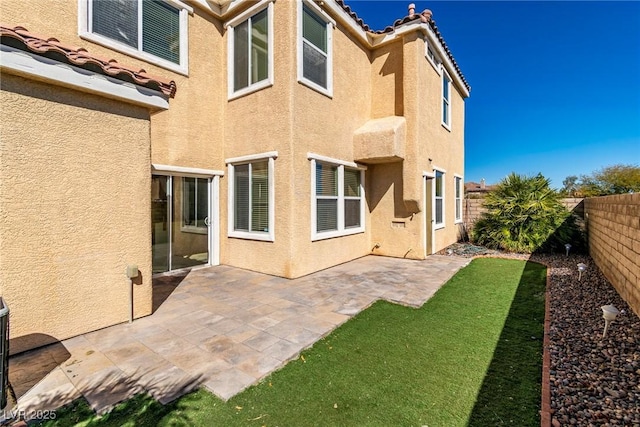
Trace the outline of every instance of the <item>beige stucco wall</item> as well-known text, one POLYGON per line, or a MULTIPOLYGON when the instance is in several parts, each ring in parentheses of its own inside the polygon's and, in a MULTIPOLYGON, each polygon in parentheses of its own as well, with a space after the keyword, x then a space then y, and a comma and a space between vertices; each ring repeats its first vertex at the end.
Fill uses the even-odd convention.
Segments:
MULTIPOLYGON (((291 184, 292 144, 292 123, 293 117, 290 72, 292 66, 295 70, 295 19, 295 8, 293 2, 275 2, 274 7, 274 40, 274 67, 273 86, 254 92, 242 97, 227 101, 226 85, 224 85, 224 146, 225 159, 276 151, 278 155, 274 162, 275 206, 275 242, 268 242, 227 237, 228 223, 227 212, 230 181, 226 176, 221 182, 221 263, 286 277, 292 277, 290 266, 291 256, 291 239, 290 212, 291 196, 289 189, 291 184)), ((228 33, 224 34, 224 50, 227 51, 228 33)), ((228 66, 225 55, 224 70, 228 66)), ((225 73, 223 81, 228 81, 225 73)))
POLYGON ((78 0, 46 0, 25 2, 21 0, 3 0, 0 4, 0 13, 3 23, 10 25, 22 25, 33 33, 47 37, 54 37, 66 45, 85 47, 94 56, 114 59, 130 68, 146 70, 150 74, 164 80, 176 82, 178 89, 169 110, 155 113, 151 117, 152 153, 153 163, 168 164, 178 166, 219 169, 224 165, 224 152, 220 148, 224 132, 223 122, 226 98, 226 42, 221 35, 225 32, 220 21, 197 8, 188 18, 189 74, 184 75, 82 38, 78 34, 78 0))
MULTIPOLYGON (((434 247, 434 253, 459 240, 462 225, 455 222, 455 183, 454 176, 459 175, 464 181, 464 100, 460 89, 451 81, 451 123, 450 130, 442 126, 442 77, 425 57, 425 45, 422 37, 418 37, 414 42, 406 45, 411 49, 411 55, 417 59, 416 69, 417 83, 416 100, 417 108, 407 115, 407 119, 416 124, 417 153, 418 152, 417 172, 433 172, 434 166, 445 170, 444 181, 444 219, 445 227, 435 230, 434 247), (413 117, 414 112, 419 115, 413 117)), ((431 200, 427 200, 425 204, 429 209, 431 200)), ((427 232, 431 231, 427 225, 427 232)))
POLYGON ((455 222, 455 193, 454 174, 464 177, 464 98, 452 82, 452 112, 451 131, 441 125, 442 83, 440 74, 433 68, 424 55, 425 47, 421 32, 406 34, 403 39, 374 51, 372 65, 372 80, 373 92, 380 97, 380 105, 372 103, 372 114, 379 116, 402 113, 406 119, 407 126, 406 133, 405 161, 372 166, 369 172, 373 187, 370 191, 373 229, 372 243, 381 245, 374 252, 382 255, 422 259, 432 252, 436 252, 459 240, 462 225, 455 222), (435 230, 431 249, 431 226, 432 198, 426 194, 423 172, 433 173, 434 166, 445 170, 445 227, 435 230))
POLYGON ((353 163, 354 158, 353 133, 370 118, 371 101, 369 52, 347 33, 340 23, 333 31, 333 98, 328 97, 298 82, 294 64, 292 68, 293 108, 292 132, 293 160, 291 175, 297 178, 290 184, 291 214, 293 263, 292 270, 295 276, 306 274, 354 259, 371 253, 370 236, 372 228, 368 212, 365 216, 365 233, 311 242, 311 163, 306 154, 311 153, 353 163))
POLYGON ((152 306, 150 232, 150 160, 149 113, 144 109, 3 73, 1 81, 0 172, 0 269, 0 293, 11 309, 11 349, 13 353, 125 321, 129 318, 129 287, 125 272, 126 264, 138 264, 141 275, 134 288, 135 317, 149 314, 152 306))
POLYGON ((590 198, 585 199, 584 204, 588 236, 589 252, 598 267, 636 314, 640 316, 640 193, 590 198))
POLYGON ((371 253, 373 243, 381 243, 374 253, 422 259, 426 254, 425 209, 431 209, 430 200, 425 200, 423 171, 433 171, 428 158, 434 158, 433 163, 446 169, 446 227, 435 234, 435 251, 457 239, 457 227, 453 222, 453 173, 463 174, 463 136, 464 102, 457 92, 453 91, 453 127, 451 133, 440 126, 441 78, 426 60, 421 33, 413 33, 373 50, 365 46, 339 22, 333 31, 333 98, 323 95, 297 81, 297 1, 274 1, 274 86, 231 100, 227 100, 227 31, 221 22, 197 8, 189 18, 189 75, 185 76, 80 38, 77 33, 77 2, 48 0, 30 4, 28 14, 22 1, 10 0, 0 3, 4 23, 25 25, 32 32, 56 37, 65 43, 87 47, 92 54, 116 59, 129 66, 143 68, 150 73, 177 82, 178 91, 168 110, 151 115, 151 162, 178 166, 226 170, 225 159, 271 151, 279 152, 275 162, 275 242, 267 242, 226 237, 229 181, 225 175, 220 181, 220 210, 213 215, 220 223, 220 263, 287 277, 296 277, 371 253), (367 207, 365 232, 358 235, 311 242, 311 173, 308 152, 346 161, 354 161, 353 133, 369 120, 394 115, 407 117, 405 160, 399 163, 371 165, 366 173, 367 207))

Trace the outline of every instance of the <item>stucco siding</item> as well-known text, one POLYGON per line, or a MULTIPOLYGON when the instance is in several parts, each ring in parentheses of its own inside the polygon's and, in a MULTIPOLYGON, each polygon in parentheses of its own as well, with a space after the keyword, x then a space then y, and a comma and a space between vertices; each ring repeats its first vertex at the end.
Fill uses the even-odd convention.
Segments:
MULTIPOLYGON (((227 237, 228 220, 226 213, 228 209, 228 197, 231 183, 228 176, 221 181, 221 216, 222 220, 221 263, 291 278, 291 211, 292 195, 291 188, 293 176, 292 157, 292 122, 293 118, 291 69, 295 69, 295 2, 278 2, 273 5, 274 19, 274 39, 279 41, 274 46, 274 66, 273 85, 241 97, 224 102, 224 136, 223 151, 227 159, 275 151, 279 154, 274 161, 274 166, 275 240, 270 242, 227 237)), ((225 33, 224 48, 226 53, 228 33, 225 33)), ((228 80, 225 73, 223 81, 228 80)))
POLYGON ((380 118, 390 116, 402 116, 404 113, 403 104, 404 100, 403 71, 403 45, 401 40, 399 40, 379 48, 372 52, 371 68, 371 119, 380 118))
MULTIPOLYGON (((226 40, 222 36, 224 32, 221 22, 204 14, 196 9, 194 15, 189 17, 189 76, 184 76, 162 68, 155 71, 160 75, 176 81, 178 89, 175 98, 171 100, 169 110, 152 114, 151 121, 152 161, 156 163, 187 167, 223 170, 225 152, 221 149, 225 134, 225 107, 227 95, 226 88, 226 40)), ((141 64, 144 68, 150 65, 141 64)))
MULTIPOLYGON (((435 230, 434 246, 433 251, 437 252, 460 239, 461 225, 455 222, 455 185, 454 176, 458 175, 464 179, 464 99, 456 85, 452 81, 450 86, 451 118, 449 130, 442 123, 442 74, 437 72, 424 55, 425 47, 423 38, 417 38, 414 43, 416 49, 412 54, 417 59, 416 68, 418 73, 413 73, 417 78, 416 86, 419 96, 417 100, 420 115, 412 118, 416 125, 417 136, 418 168, 422 171, 432 173, 435 167, 444 171, 444 227, 435 230)), ((426 206, 430 208, 432 200, 425 200, 426 206)), ((427 235, 431 229, 427 224, 427 235)))
MULTIPOLYGON (((161 66, 151 57, 147 62, 138 55, 123 53, 79 35, 78 0, 45 0, 37 2, 6 0, 0 4, 4 24, 25 26, 30 32, 56 38, 66 45, 82 46, 97 57, 112 58, 129 68, 140 69, 178 86, 168 110, 151 112, 109 100, 11 77, 3 80, 3 147, 0 218, 11 237, 0 242, 0 266, 6 266, 10 274, 0 290, 11 298, 19 335, 43 333, 59 339, 127 319, 125 264, 138 263, 143 277, 136 289, 136 315, 145 315, 151 310, 151 164, 168 165, 157 173, 172 173, 181 167, 226 171, 211 194, 219 195, 219 207, 208 215, 220 233, 206 242, 205 228, 175 235, 168 247, 180 254, 190 251, 205 263, 205 243, 213 242, 213 261, 265 273, 292 279, 372 253, 382 255, 420 259, 456 241, 459 227, 454 221, 454 175, 464 176, 464 98, 452 82, 452 129, 442 127, 442 78, 424 56, 423 24, 413 23, 394 35, 360 37, 343 19, 353 19, 332 5, 314 2, 331 20, 332 93, 318 92, 298 80, 299 20, 302 2, 286 0, 263 3, 272 14, 273 83, 241 96, 229 95, 229 39, 233 33, 225 24, 240 25, 238 16, 257 2, 244 1, 218 19, 196 4, 188 17, 188 73, 161 66), (314 196, 310 153, 342 162, 365 164, 364 232, 325 239, 312 232, 314 196), (269 153, 273 163, 273 241, 254 240, 250 234, 230 230, 233 184, 226 160, 269 153), (431 233, 433 198, 425 189, 424 172, 432 173, 435 166, 445 169, 445 227, 431 233), (19 234, 25 225, 44 227, 43 233, 19 234), (17 284, 28 281, 23 299, 16 301, 17 284), (363 146, 354 146, 356 130, 365 135, 363 146), (37 256, 19 248, 40 248, 37 256), (28 311, 35 320, 22 319, 28 311), (53 321, 47 321, 50 311, 55 312, 53 321)), ((167 197, 174 226, 182 225, 182 183, 178 175, 167 197)), ((161 199, 156 210, 164 221, 161 199)), ((179 268, 172 264, 154 271, 179 268)))
POLYGON ((370 253, 370 234, 372 226, 366 209, 364 233, 311 242, 311 168, 307 153, 312 153, 343 161, 354 162, 353 133, 370 118, 371 103, 370 64, 368 51, 352 39, 339 24, 333 31, 333 94, 331 98, 298 82, 294 65, 290 75, 295 78, 293 87, 292 138, 293 156, 292 177, 289 181, 291 203, 292 245, 291 273, 294 278, 360 257, 370 253))
POLYGON ((11 349, 13 353, 125 321, 129 318, 129 289, 125 269, 128 264, 138 264, 141 276, 134 287, 135 317, 150 314, 152 306, 150 232, 150 159, 149 116, 147 110, 3 73, 0 100, 3 122, 0 128, 0 269, 2 276, 0 292, 11 309, 11 349))

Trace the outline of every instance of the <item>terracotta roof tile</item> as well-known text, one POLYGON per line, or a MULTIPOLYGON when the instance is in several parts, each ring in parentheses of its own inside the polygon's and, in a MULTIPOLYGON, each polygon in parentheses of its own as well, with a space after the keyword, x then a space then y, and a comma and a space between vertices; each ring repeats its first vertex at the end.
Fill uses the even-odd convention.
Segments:
POLYGON ((1 24, 0 29, 1 43, 23 50, 27 50, 39 55, 45 56, 124 81, 159 91, 172 98, 174 97, 177 87, 175 81, 168 81, 150 75, 143 69, 136 70, 125 66, 119 63, 114 59, 105 59, 89 53, 85 48, 66 45, 54 38, 41 36, 31 33, 25 28, 20 26, 12 27, 1 24))
POLYGON ((345 10, 364 31, 373 33, 374 34, 383 34, 390 33, 396 30, 397 27, 416 21, 421 21, 429 24, 442 46, 445 52, 449 58, 456 71, 459 75, 467 90, 471 91, 471 88, 454 58, 437 26, 431 15, 431 11, 427 10, 421 13, 415 13, 396 20, 391 26, 387 26, 382 30, 373 31, 346 3, 345 0, 335 0, 337 4, 345 10))

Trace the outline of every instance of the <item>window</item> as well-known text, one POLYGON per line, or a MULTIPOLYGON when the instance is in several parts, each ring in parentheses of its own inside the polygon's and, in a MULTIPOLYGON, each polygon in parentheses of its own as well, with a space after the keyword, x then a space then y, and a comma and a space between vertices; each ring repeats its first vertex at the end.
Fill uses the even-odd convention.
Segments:
POLYGON ((442 78, 442 124, 448 129, 450 129, 451 123, 451 113, 450 90, 450 78, 443 69, 442 78))
POLYGON ((208 211, 208 179, 202 178, 193 178, 185 177, 181 179, 183 183, 182 206, 182 231, 189 231, 207 233, 208 211))
POLYGON ((272 5, 270 1, 267 5, 259 4, 262 9, 255 13, 254 8, 246 12, 254 14, 247 19, 245 13, 227 24, 229 28, 229 98, 237 97, 272 85, 273 43, 273 33, 272 28, 273 16, 272 5))
POLYGON ((125 53, 151 61, 155 64, 183 73, 187 73, 187 15, 192 9, 176 0, 80 0, 81 12, 87 19, 80 22, 80 35, 95 42, 125 53))
POLYGON ((275 153, 267 153, 263 155, 249 156, 244 158, 228 159, 229 167, 230 186, 229 193, 229 236, 249 239, 274 241, 274 188, 273 177, 275 153))
POLYGON ((462 186, 462 177, 458 176, 454 176, 455 198, 455 222, 462 222, 462 195, 463 191, 462 186))
POLYGON ((439 75, 441 71, 440 64, 441 66, 441 61, 439 57, 435 52, 431 45, 426 37, 424 38, 426 53, 426 57, 429 62, 439 75))
POLYGON ((311 2, 303 1, 299 20, 298 77, 299 81, 316 90, 328 96, 332 96, 332 21, 324 15, 318 7, 311 2))
POLYGON ((440 171, 436 170, 435 173, 435 189, 434 193, 435 209, 435 222, 436 228, 440 228, 444 227, 444 202, 443 204, 444 196, 444 173, 440 171))
POLYGON ((324 159, 319 160, 312 157, 312 240, 316 240, 352 234, 364 231, 364 201, 363 170, 343 164, 331 163, 324 159))

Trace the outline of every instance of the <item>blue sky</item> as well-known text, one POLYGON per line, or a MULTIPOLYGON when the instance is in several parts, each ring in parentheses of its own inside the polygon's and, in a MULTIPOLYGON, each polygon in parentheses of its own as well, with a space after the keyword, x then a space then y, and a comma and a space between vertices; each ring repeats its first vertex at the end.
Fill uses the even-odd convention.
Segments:
MULTIPOLYGON (((551 179, 552 187, 561 188, 564 177, 591 173, 606 166, 619 163, 640 165, 640 2, 630 1, 493 1, 414 1, 417 13, 427 8, 433 11, 433 18, 472 88, 471 97, 466 101, 465 149, 465 181, 478 181, 483 178, 494 184, 511 172, 529 175, 540 173, 551 179)), ((380 1, 347 0, 347 4, 375 30, 381 29, 407 14, 408 1, 380 1)))

